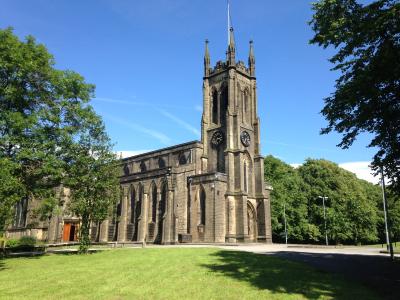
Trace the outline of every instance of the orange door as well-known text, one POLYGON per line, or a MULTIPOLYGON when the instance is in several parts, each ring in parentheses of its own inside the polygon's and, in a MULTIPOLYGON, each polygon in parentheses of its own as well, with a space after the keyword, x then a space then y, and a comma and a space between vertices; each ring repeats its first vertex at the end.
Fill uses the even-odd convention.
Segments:
POLYGON ((69 223, 64 223, 63 236, 63 240, 64 242, 68 242, 70 239, 70 234, 71 224, 69 223))

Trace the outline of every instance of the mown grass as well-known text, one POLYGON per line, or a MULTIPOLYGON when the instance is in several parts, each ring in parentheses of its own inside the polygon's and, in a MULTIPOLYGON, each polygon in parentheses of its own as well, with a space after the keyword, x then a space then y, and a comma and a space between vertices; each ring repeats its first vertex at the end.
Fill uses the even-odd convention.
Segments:
POLYGON ((50 255, 32 258, 14 258, 0 260, 0 299, 6 299, 377 299, 376 295, 367 288, 334 275, 317 271, 305 265, 270 256, 243 252, 201 248, 149 248, 145 249, 118 249, 87 255, 50 255))

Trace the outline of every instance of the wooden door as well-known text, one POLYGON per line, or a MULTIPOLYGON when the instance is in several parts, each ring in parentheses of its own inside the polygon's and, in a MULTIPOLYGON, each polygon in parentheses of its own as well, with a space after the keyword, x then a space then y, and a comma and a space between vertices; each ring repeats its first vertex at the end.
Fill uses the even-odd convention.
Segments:
POLYGON ((71 223, 64 223, 63 234, 63 240, 64 242, 68 242, 70 239, 70 235, 71 223))

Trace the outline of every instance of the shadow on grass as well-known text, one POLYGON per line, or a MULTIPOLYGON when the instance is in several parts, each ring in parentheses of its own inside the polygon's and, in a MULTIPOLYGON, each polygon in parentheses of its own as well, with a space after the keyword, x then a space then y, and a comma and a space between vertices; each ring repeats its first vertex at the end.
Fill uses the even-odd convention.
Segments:
POLYGON ((364 255, 329 253, 316 253, 298 252, 283 251, 274 253, 268 253, 269 256, 278 257, 295 261, 305 263, 317 269, 332 273, 342 274, 347 279, 353 281, 357 281, 362 284, 375 291, 384 299, 399 299, 400 291, 400 261, 397 257, 394 262, 390 261, 389 256, 364 255))
POLYGON ((219 251, 212 255, 217 257, 218 263, 210 264, 201 265, 216 273, 234 278, 234 279, 247 282, 260 289, 267 290, 273 293, 281 294, 300 294, 309 299, 317 299, 327 297, 331 297, 335 299, 348 299, 352 297, 347 293, 353 285, 342 286, 347 283, 335 279, 323 271, 316 270, 303 264, 272 256, 238 251, 219 251))

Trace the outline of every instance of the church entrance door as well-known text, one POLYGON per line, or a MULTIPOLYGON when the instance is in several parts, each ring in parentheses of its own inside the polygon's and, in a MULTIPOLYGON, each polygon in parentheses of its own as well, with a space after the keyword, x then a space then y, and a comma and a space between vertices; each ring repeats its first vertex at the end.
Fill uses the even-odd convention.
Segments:
POLYGON ((63 235, 63 240, 64 242, 68 242, 77 241, 77 235, 78 227, 77 223, 67 222, 65 224, 64 222, 63 235))

